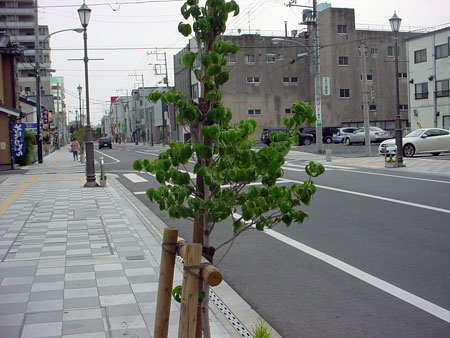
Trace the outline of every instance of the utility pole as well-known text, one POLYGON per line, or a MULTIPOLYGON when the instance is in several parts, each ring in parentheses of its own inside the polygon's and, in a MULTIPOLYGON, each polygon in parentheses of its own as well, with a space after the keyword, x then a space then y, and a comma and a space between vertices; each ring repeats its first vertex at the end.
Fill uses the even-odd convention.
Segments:
POLYGON ((57 107, 56 112, 57 128, 57 133, 58 133, 56 141, 57 143, 57 149, 60 149, 60 145, 59 140, 61 131, 60 130, 60 120, 59 103, 60 99, 59 96, 60 91, 59 93, 60 86, 58 81, 57 84, 57 107))
POLYGON ((322 106, 321 97, 321 90, 320 67, 320 53, 319 48, 320 44, 319 39, 318 23, 317 4, 317 0, 313 0, 313 18, 314 40, 314 72, 315 94, 315 102, 316 124, 316 149, 317 153, 321 152, 323 148, 322 131, 322 117, 321 110, 322 106))
POLYGON ((36 89, 36 103, 37 125, 37 133, 38 163, 43 163, 42 135, 41 134, 41 104, 40 100, 41 96, 40 87, 40 58, 39 47, 40 49, 39 40, 39 36, 38 13, 38 0, 34 0, 34 16, 35 50, 35 67, 36 83, 35 81, 36 89))
POLYGON ((320 63, 320 45, 318 25, 317 0, 313 0, 313 7, 309 6, 297 5, 295 0, 291 0, 286 6, 290 7, 292 6, 297 7, 312 8, 312 15, 309 15, 307 20, 303 23, 313 28, 314 40, 313 63, 314 85, 314 91, 316 123, 315 125, 316 131, 316 152, 321 153, 323 149, 322 128, 322 113, 321 90, 320 63))
MULTIPOLYGON (((154 64, 155 68, 154 67, 155 75, 165 75, 165 80, 167 91, 169 91, 169 81, 168 76, 167 59, 166 52, 158 52, 157 50, 154 52, 149 52, 146 54, 151 55, 156 55, 157 60, 162 61, 164 61, 165 71, 165 73, 158 72, 158 70, 157 66, 161 66, 163 64, 154 64), (159 59, 157 58, 163 55, 163 59, 159 59)), ((162 141, 164 147, 165 145, 165 136, 166 122, 164 109, 162 109, 162 141)), ((170 120, 170 116, 169 105, 167 105, 167 112, 170 120)))
POLYGON ((365 142, 365 156, 371 156, 370 128, 369 111, 369 106, 368 108, 369 103, 367 85, 366 57, 366 51, 367 53, 365 42, 363 38, 360 42, 359 50, 361 55, 361 72, 363 89, 362 94, 363 107, 364 115, 363 114, 364 120, 365 142))

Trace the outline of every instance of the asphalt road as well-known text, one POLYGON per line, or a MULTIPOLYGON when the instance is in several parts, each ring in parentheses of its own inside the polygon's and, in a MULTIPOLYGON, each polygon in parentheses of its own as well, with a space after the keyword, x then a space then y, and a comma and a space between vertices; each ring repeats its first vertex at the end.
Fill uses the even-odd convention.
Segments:
MULTIPOLYGON (((310 206, 305 209, 311 217, 304 223, 286 228, 281 225, 268 233, 249 231, 238 238, 219 266, 227 282, 266 320, 284 337, 450 337, 450 202, 450 178, 420 174, 393 174, 382 169, 374 170, 329 165, 324 175, 315 180, 318 190, 310 206)), ((103 149, 106 173, 118 175, 119 181, 149 207, 168 225, 178 226, 181 236, 190 240, 192 235, 192 223, 181 220, 172 220, 155 205, 151 205, 143 193, 149 186, 156 186, 153 177, 146 173, 137 173, 132 170, 132 162, 137 158, 155 158, 160 148, 151 149, 144 146, 114 145, 113 150, 103 149), (134 173, 145 182, 132 182, 133 176, 123 176, 134 173)), ((292 160, 285 167, 285 179, 300 182, 306 177, 303 171, 304 162, 292 160)), ((212 245, 216 246, 232 236, 232 227, 229 221, 216 226, 212 238, 212 245)), ((216 253, 215 263, 223 256, 223 250, 216 253)))

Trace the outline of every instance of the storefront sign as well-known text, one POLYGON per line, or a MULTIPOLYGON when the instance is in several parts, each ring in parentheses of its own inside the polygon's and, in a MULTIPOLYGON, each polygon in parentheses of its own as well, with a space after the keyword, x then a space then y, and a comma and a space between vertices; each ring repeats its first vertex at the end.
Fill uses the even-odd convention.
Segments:
POLYGON ((25 151, 25 124, 23 123, 10 123, 11 147, 12 145, 13 155, 16 157, 20 157, 24 155, 25 151))

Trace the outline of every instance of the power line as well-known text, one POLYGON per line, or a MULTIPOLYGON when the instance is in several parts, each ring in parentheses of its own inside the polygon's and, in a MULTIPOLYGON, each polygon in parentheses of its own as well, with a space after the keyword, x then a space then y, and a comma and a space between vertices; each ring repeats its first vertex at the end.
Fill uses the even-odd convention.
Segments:
MULTIPOLYGON (((122 2, 115 2, 114 5, 118 5, 117 9, 114 9, 110 3, 95 3, 89 4, 90 7, 101 6, 108 6, 114 11, 115 11, 119 10, 122 5, 133 5, 148 4, 155 3, 176 2, 184 2, 184 0, 153 0, 149 1, 144 1, 122 2)), ((67 5, 57 5, 39 6, 39 8, 63 8, 80 7, 80 4, 69 4, 67 5)))

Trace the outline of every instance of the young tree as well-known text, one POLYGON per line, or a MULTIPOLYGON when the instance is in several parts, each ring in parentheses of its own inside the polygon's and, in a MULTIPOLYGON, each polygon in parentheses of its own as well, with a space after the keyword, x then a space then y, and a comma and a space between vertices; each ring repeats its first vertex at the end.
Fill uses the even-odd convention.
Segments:
MULTIPOLYGON (((238 44, 218 39, 225 31, 229 13, 239 15, 239 8, 235 0, 207 0, 204 6, 200 6, 198 0, 187 0, 181 8, 181 13, 186 20, 192 17, 193 23, 180 23, 177 30, 186 37, 194 35, 198 47, 197 52, 186 52, 181 60, 188 69, 193 69, 195 60, 200 60, 201 68, 192 70, 202 86, 202 97, 195 103, 182 92, 152 92, 148 99, 155 103, 160 100, 167 104, 174 104, 179 110, 176 122, 190 127, 191 143, 171 142, 168 150, 160 154, 157 160, 138 159, 134 163, 134 169, 147 171, 155 175, 161 185, 158 189, 151 188, 146 191, 150 200, 159 204, 160 210, 167 210, 170 217, 191 219, 193 223, 193 242, 202 243, 205 256, 212 262, 215 250, 223 247, 245 231, 255 228, 260 231, 272 227, 281 222, 288 226, 294 223, 302 223, 308 215, 299 208, 302 204, 308 205, 316 189, 311 179, 323 173, 324 167, 311 161, 304 170, 310 177, 302 183, 289 186, 276 186, 276 180, 283 176, 283 164, 293 142, 298 143, 297 129, 305 122, 314 124, 315 118, 311 106, 303 102, 297 102, 292 105, 292 118, 283 118, 283 124, 291 133, 274 132, 270 134, 271 145, 258 150, 252 148, 255 142, 250 137, 256 130, 257 124, 256 120, 243 120, 231 126, 232 112, 222 104, 220 87, 229 80, 226 55, 239 52, 238 44), (230 239, 216 248, 210 247, 209 238, 215 226, 221 222, 230 219, 234 222, 230 239), (196 162, 193 172, 196 176, 192 181, 186 166, 192 157, 196 162), (245 189, 251 182, 261 182, 261 187, 253 186, 245 189)), ((202 318, 204 335, 209 338, 208 297, 204 297, 202 304, 202 318)), ((202 285, 205 295, 210 294, 207 285, 202 285)))

